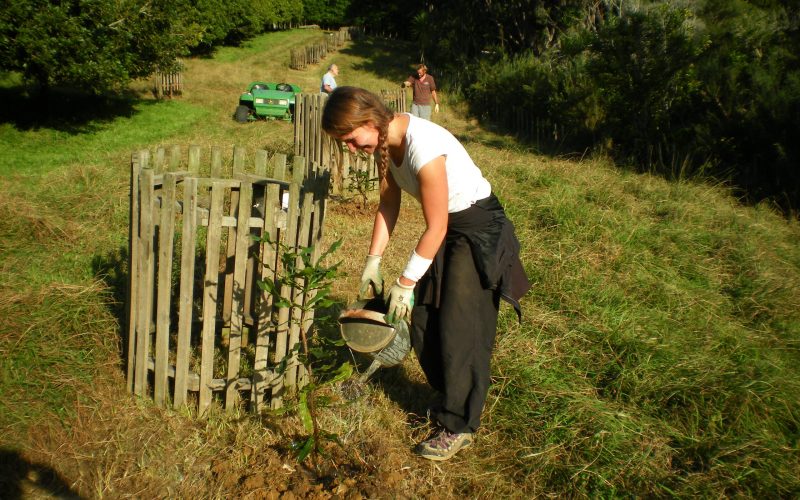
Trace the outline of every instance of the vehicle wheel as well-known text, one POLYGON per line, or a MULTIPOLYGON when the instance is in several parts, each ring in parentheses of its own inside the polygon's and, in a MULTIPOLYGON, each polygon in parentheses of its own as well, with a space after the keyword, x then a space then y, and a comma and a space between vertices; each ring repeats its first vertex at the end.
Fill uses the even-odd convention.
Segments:
POLYGON ((235 118, 237 122, 241 123, 245 123, 248 121, 248 117, 250 113, 250 108, 244 105, 239 105, 235 112, 235 118))
POLYGON ((276 90, 281 91, 288 92, 292 92, 292 88, 290 84, 284 83, 278 83, 276 86, 276 90))

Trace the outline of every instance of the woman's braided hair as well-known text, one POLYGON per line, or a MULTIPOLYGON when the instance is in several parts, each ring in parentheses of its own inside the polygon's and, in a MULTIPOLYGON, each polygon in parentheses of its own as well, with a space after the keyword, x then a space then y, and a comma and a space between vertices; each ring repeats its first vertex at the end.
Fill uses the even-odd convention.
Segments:
POLYGON ((372 123, 378 130, 378 143, 380 155, 379 168, 380 179, 384 179, 388 168, 389 156, 387 140, 389 124, 394 117, 394 113, 388 108, 378 96, 364 89, 350 86, 342 86, 336 88, 328 98, 322 114, 322 127, 325 132, 332 137, 338 139, 348 134, 357 128, 372 123))

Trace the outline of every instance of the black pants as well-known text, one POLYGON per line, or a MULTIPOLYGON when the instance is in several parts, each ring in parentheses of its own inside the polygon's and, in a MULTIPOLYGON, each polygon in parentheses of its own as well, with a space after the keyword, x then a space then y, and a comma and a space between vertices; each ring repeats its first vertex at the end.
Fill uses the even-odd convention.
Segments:
POLYGON ((421 304, 414 307, 411 332, 412 344, 429 384, 443 395, 441 403, 432 409, 432 417, 451 432, 475 432, 480 424, 480 418, 487 396, 490 380, 490 359, 494 344, 500 297, 492 290, 482 288, 469 243, 464 237, 448 238, 445 243, 439 307, 429 304, 421 304))

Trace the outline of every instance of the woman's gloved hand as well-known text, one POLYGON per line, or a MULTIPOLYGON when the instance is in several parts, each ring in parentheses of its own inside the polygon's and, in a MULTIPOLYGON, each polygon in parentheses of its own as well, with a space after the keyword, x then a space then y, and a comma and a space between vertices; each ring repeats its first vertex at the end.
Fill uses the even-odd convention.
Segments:
POLYGON ((368 255, 366 261, 364 269, 362 273, 358 299, 365 300, 384 295, 383 294, 384 283, 380 270, 381 255, 368 255))
POLYGON ((414 305, 414 285, 402 285, 398 279, 390 289, 387 300, 388 310, 386 317, 386 321, 391 324, 401 320, 405 320, 410 322, 412 309, 414 305))

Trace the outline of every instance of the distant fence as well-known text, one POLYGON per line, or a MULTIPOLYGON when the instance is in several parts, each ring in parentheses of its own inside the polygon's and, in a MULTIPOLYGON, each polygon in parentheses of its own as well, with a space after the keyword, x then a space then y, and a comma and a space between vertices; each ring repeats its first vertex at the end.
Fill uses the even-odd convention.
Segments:
POLYGON ((183 77, 181 72, 164 73, 160 72, 156 72, 154 75, 154 92, 157 98, 172 97, 182 94, 183 90, 183 77))
POLYGON ((385 104, 392 110, 396 112, 407 112, 408 109, 407 104, 407 97, 405 89, 401 88, 402 89, 388 90, 381 90, 380 94, 385 104))
MULTIPOLYGON (((289 173, 285 155, 256 151, 249 166, 245 148, 234 148, 230 176, 223 175, 223 156, 220 148, 211 148, 210 161, 201 166, 201 147, 191 146, 185 159, 177 146, 167 149, 137 151, 132 154, 127 339, 127 381, 129 390, 138 396, 152 396, 157 406, 180 406, 195 398, 201 415, 216 399, 229 409, 246 400, 253 411, 281 407, 284 394, 307 383, 307 373, 297 357, 300 328, 298 307, 283 307, 273 301, 273 296, 260 290, 258 282, 275 282, 282 265, 277 245, 260 243, 254 239, 266 234, 292 249, 312 246, 318 258, 330 175, 305 159, 296 156, 289 173)), ((313 297, 302 295, 297 287, 283 287, 279 293, 292 304, 304 304, 313 297)))
POLYGON ((514 134, 518 139, 532 143, 538 148, 557 148, 571 139, 569 132, 564 126, 546 117, 539 116, 534 112, 521 106, 514 106, 496 101, 482 104, 483 111, 481 118, 498 125, 503 129, 514 134))
POLYGON ((492 120, 500 124, 505 128, 513 132, 518 138, 530 141, 538 147, 544 144, 549 145, 557 145, 564 142, 566 138, 566 132, 563 126, 548 119, 538 116, 534 113, 520 107, 510 108, 506 106, 495 106, 495 114, 492 120))
POLYGON ((324 39, 320 41, 302 48, 291 49, 290 54, 290 68, 297 70, 305 70, 309 64, 318 64, 331 52, 338 50, 346 41, 351 39, 350 27, 341 27, 338 31, 326 33, 324 39))
POLYGON ((290 54, 290 69, 303 70, 310 64, 317 64, 327 56, 328 48, 327 44, 323 41, 297 49, 291 49, 290 54))
MULTIPOLYGON (((321 128, 321 117, 327 94, 300 94, 296 96, 294 123, 294 154, 307 158, 326 167, 331 172, 333 192, 337 194, 343 193, 352 177, 352 171, 366 172, 371 185, 378 179, 377 166, 372 155, 352 154, 347 151, 336 141, 330 138, 321 128)), ((395 90, 382 90, 380 94, 387 106, 397 112, 407 112, 406 94, 403 88, 395 90)))

